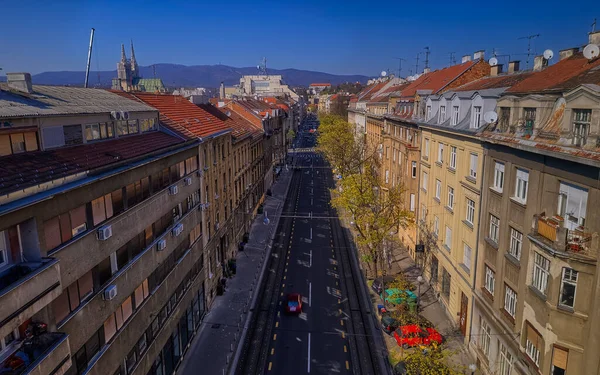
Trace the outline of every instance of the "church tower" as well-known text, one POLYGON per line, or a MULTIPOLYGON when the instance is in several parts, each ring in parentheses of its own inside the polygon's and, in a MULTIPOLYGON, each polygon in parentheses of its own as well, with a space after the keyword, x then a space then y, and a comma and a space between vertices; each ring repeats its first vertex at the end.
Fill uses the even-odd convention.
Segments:
POLYGON ((134 78, 139 78, 140 76, 139 71, 139 67, 136 60, 135 55, 133 43, 131 40, 131 58, 130 62, 131 70, 131 77, 134 78))
POLYGON ((129 82, 131 77, 131 69, 130 64, 127 60, 125 53, 124 44, 122 44, 121 47, 121 60, 117 63, 117 67, 118 79, 127 82, 129 82))

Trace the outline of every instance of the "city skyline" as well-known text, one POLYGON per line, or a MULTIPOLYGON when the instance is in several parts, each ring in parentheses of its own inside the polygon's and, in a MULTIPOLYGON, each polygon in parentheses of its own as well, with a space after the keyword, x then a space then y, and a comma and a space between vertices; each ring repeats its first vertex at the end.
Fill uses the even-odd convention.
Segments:
MULTIPOLYGON (((487 59, 494 49, 500 55, 509 55, 526 65, 527 39, 518 39, 530 35, 541 35, 532 40, 532 54, 540 54, 546 49, 557 50, 584 45, 596 14, 600 14, 600 7, 589 0, 564 15, 558 2, 534 2, 520 5, 519 13, 509 6, 495 9, 493 14, 474 6, 475 2, 458 5, 432 1, 426 13, 422 7, 382 2, 366 7, 357 3, 343 4, 336 2, 321 4, 310 1, 298 6, 265 1, 250 4, 228 3, 227 10, 219 4, 178 4, 177 8, 132 1, 125 6, 116 2, 100 5, 92 3, 82 4, 66 1, 50 5, 21 2, 8 2, 3 9, 12 14, 28 14, 27 18, 9 17, 4 22, 4 30, 18 30, 18 38, 11 32, 0 34, 0 50, 7 51, 0 60, 2 74, 13 71, 27 71, 34 74, 49 71, 85 71, 90 29, 96 28, 91 71, 115 70, 121 42, 127 45, 134 40, 138 61, 141 66, 163 63, 187 65, 214 65, 221 64, 238 67, 254 66, 266 55, 270 67, 278 69, 295 68, 338 74, 357 74, 376 76, 383 70, 398 72, 398 57, 403 57, 402 76, 415 72, 417 53, 421 52, 419 59, 419 72, 424 68, 426 45, 430 48, 429 64, 433 70, 451 65, 451 52, 457 62, 465 55, 481 50, 486 50, 487 59), (561 27, 556 27, 556 19, 561 19, 561 27)), ((528 61, 531 68, 533 56, 528 61)))

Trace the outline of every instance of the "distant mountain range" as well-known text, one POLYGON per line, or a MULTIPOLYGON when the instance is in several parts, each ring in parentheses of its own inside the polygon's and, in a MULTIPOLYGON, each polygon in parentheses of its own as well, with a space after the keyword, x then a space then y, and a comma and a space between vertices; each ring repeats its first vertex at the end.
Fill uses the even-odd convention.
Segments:
MULTIPOLYGON (((187 87, 199 87, 214 88, 219 86, 222 80, 227 87, 238 83, 241 75, 252 75, 257 73, 257 69, 253 67, 236 68, 224 65, 204 65, 188 66, 173 64, 156 64, 152 66, 140 67, 142 77, 147 78, 157 77, 162 79, 165 85, 172 88, 187 87)), ((268 73, 274 75, 282 75, 285 83, 291 86, 307 86, 312 83, 330 83, 334 85, 347 82, 357 82, 366 83, 369 77, 361 75, 338 75, 306 70, 292 69, 269 69, 268 73)), ((32 75, 33 84, 82 86, 85 79, 85 71, 56 71, 54 72, 46 72, 32 75)), ((117 76, 117 71, 90 71, 89 86, 110 87, 112 79, 117 76)), ((0 80, 5 80, 5 77, 0 77, 0 80)))

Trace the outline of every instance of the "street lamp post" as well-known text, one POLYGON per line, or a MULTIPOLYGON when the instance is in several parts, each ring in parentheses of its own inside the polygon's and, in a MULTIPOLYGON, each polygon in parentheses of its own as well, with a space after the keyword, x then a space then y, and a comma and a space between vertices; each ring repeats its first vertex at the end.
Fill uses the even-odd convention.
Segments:
POLYGON ((420 291, 421 283, 423 282, 423 278, 420 274, 417 278, 418 284, 418 289, 417 302, 417 306, 416 311, 417 309, 417 314, 419 313, 420 299, 420 291))
POLYGON ((477 365, 473 363, 468 366, 470 371, 471 371, 471 375, 474 375, 476 370, 477 370, 477 365))

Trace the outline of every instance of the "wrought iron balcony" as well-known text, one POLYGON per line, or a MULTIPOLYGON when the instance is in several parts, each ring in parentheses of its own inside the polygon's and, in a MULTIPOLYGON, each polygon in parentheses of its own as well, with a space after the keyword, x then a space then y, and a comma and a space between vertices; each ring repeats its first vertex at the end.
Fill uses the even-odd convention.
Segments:
POLYGON ((592 233, 589 228, 582 226, 572 229, 565 228, 563 218, 559 216, 547 217, 544 212, 538 215, 534 215, 533 226, 533 231, 528 237, 537 245, 548 251, 555 253, 559 253, 573 257, 589 260, 596 261, 598 254, 598 248, 599 242, 597 233, 592 233))

